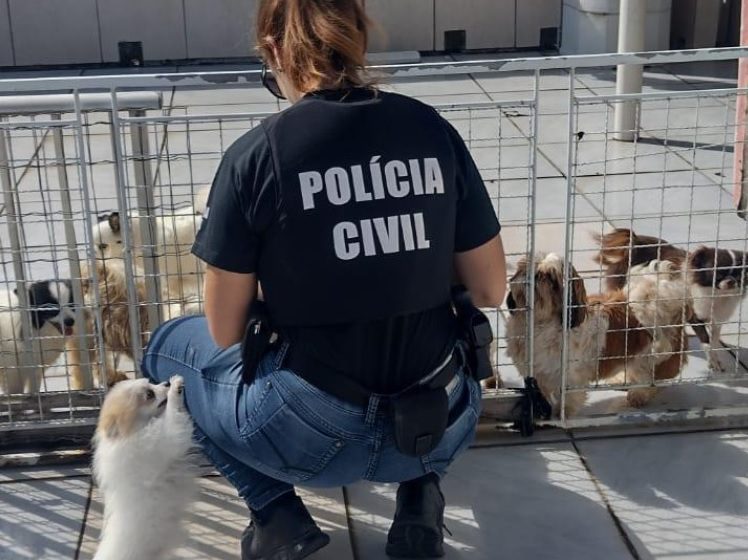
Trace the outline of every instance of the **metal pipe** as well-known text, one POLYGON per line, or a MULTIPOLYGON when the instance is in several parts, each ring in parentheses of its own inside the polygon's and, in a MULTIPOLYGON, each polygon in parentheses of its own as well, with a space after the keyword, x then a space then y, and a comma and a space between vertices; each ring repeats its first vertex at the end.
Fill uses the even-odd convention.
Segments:
MULTIPOLYGON (((52 129, 55 157, 60 189, 60 196, 63 215, 63 224, 70 268, 71 282, 75 306, 74 311, 78 334, 73 335, 79 337, 81 361, 78 365, 84 381, 83 389, 89 389, 93 387, 93 378, 86 329, 81 327, 86 323, 82 281, 82 274, 77 246, 77 238, 73 222, 74 216, 70 194, 70 190, 67 171, 63 133, 63 129, 59 126, 52 129)), ((58 113, 51 115, 52 120, 61 120, 61 115, 58 113)))
MULTIPOLYGON (((156 250, 157 228, 154 213, 155 203, 154 199, 153 176, 151 170, 147 124, 140 122, 130 124, 134 177, 142 250, 144 280, 147 298, 147 312, 149 327, 151 333, 161 322, 161 295, 158 260, 156 250)), ((131 117, 144 117, 146 113, 144 109, 130 110, 131 117)))
MULTIPOLYGON (((646 0, 621 0, 619 26, 618 49, 619 53, 641 52, 645 49, 646 0)), ((614 124, 615 129, 614 138, 621 141, 632 141, 638 137, 637 116, 640 104, 638 100, 617 103, 615 107, 614 124)), ((641 93, 643 82, 643 64, 622 64, 617 66, 617 77, 616 90, 617 94, 641 93)))
MULTIPOLYGON (((72 94, 48 94, 46 95, 28 95, 6 96, 0 97, 0 114, 63 113, 75 112, 76 97, 72 94)), ((140 109, 160 108, 163 103, 163 95, 159 92, 126 92, 118 95, 119 110, 140 109)), ((90 93, 79 95, 82 111, 109 111, 111 107, 111 98, 109 94, 90 93)))
MULTIPOLYGON (((746 220, 748 207, 748 99, 744 92, 737 95, 736 105, 735 158, 733 174, 734 184, 734 201, 741 217, 746 220)), ((748 46, 748 0, 742 0, 740 39, 741 45, 748 46)), ((738 88, 745 88, 748 84, 748 58, 740 58, 738 74, 738 88)))
POLYGON ((110 92, 111 100, 111 138, 115 164, 115 182, 120 220, 123 245, 123 257, 125 265, 126 286, 129 305, 128 309, 129 325, 132 342, 133 360, 136 371, 139 375, 142 358, 142 340, 139 316, 139 298, 135 280, 136 262, 136 257, 133 253, 133 237, 130 229, 129 208, 127 197, 125 171, 126 162, 124 158, 121 135, 122 130, 119 118, 118 92, 114 89, 110 92))
POLYGON ((28 363, 32 354, 32 327, 29 304, 28 289, 23 262, 24 249, 22 246, 18 211, 16 207, 14 194, 15 186, 10 173, 11 165, 11 160, 8 149, 9 139, 9 132, 5 130, 0 130, 0 187, 2 187, 2 199, 5 206, 5 213, 7 217, 8 232, 10 241, 13 265, 23 338, 20 350, 21 359, 19 364, 21 371, 13 372, 17 375, 29 374, 25 367, 39 365, 28 363))

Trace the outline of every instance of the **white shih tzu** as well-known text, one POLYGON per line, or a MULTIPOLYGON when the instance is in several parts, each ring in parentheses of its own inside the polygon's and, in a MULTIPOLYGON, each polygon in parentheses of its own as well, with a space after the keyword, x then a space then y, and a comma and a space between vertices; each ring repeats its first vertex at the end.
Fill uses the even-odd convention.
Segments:
POLYGON ((94 474, 104 500, 104 523, 101 538, 94 560, 158 560, 179 546, 184 536, 182 523, 185 512, 197 493, 195 470, 189 458, 192 447, 192 422, 184 407, 182 378, 174 375, 168 383, 154 385, 143 379, 122 381, 111 388, 103 404, 95 437, 94 474))

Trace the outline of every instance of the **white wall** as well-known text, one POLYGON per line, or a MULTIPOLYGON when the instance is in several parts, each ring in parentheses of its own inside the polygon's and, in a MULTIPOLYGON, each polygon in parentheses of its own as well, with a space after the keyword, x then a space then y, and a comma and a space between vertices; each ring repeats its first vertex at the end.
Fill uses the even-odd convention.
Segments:
POLYGON ((184 0, 187 48, 187 58, 218 58, 243 57, 254 55, 255 41, 254 23, 256 7, 256 0, 184 0))
POLYGON ((444 32, 450 30, 465 30, 467 37, 466 48, 471 49, 513 48, 515 44, 515 20, 516 0, 435 0, 435 38, 436 50, 444 50, 444 32))
POLYGON ((16 65, 53 64, 64 64, 83 63, 100 59, 99 33, 96 14, 96 0, 12 0, 8 2, 16 65))
POLYGON ((118 43, 122 41, 142 41, 145 60, 187 59, 186 37, 184 23, 183 0, 98 0, 102 47, 102 57, 104 62, 115 62, 119 60, 118 43))
MULTIPOLYGON (((0 0, 0 66, 117 62, 119 58, 118 43, 122 41, 142 41, 144 57, 148 61, 243 57, 255 55, 254 20, 257 0, 0 0)), ((561 0, 363 0, 371 18, 380 24, 381 30, 372 29, 370 52, 413 50, 430 51, 444 49, 444 31, 466 30, 467 49, 522 48, 538 46, 540 28, 560 26, 561 0)))

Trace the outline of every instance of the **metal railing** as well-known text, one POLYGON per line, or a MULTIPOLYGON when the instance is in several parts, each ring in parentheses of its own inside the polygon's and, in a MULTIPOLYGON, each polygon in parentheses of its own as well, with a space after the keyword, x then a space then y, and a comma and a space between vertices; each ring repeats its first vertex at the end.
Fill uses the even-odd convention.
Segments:
MULTIPOLYGON (((46 384, 40 393, 0 395, 0 432, 5 433, 93 423, 101 392, 91 389, 95 377, 102 386, 107 371, 136 376, 143 341, 161 320, 199 309, 201 278, 199 267, 189 262, 176 230, 199 219, 199 199, 228 145, 281 106, 263 97, 260 111, 247 111, 250 94, 259 96, 259 71, 0 80, 0 180, 3 190, 0 243, 2 289, 24 293, 30 282, 51 278, 72 280, 76 324, 94 326, 75 335, 84 354, 63 349, 53 364, 40 363, 46 384), (131 350, 113 352, 107 331, 113 298, 97 267, 103 255, 115 249, 100 242, 101 214, 109 217, 118 212, 126 321, 131 350), (223 106, 201 97, 201 91, 239 91, 223 106), (71 372, 78 368, 87 383, 78 388, 71 372)), ((682 83, 663 84, 671 90, 621 96, 598 92, 588 84, 618 64, 645 64, 649 68, 679 63, 734 60, 748 55, 748 47, 708 50, 437 63, 373 68, 392 84, 498 77, 494 101, 460 102, 429 99, 463 136, 477 162, 501 220, 511 267, 539 251, 558 253, 566 263, 574 263, 590 293, 604 291, 605 270, 593 260, 596 250, 589 233, 604 234, 619 226, 662 238, 689 251, 701 244, 743 251, 748 234, 731 205, 730 153, 735 123, 730 116, 735 99, 747 92, 734 87, 695 90, 682 83), (630 144, 616 141, 611 114, 616 102, 639 102, 636 140, 630 144)), ((697 346, 680 351, 692 364, 671 379, 633 383, 624 364, 619 380, 604 379, 598 366, 592 378, 574 386, 568 373, 578 371, 569 328, 561 329, 558 352, 562 376, 558 417, 549 421, 569 426, 644 424, 712 418, 734 422, 748 412, 740 403, 741 388, 748 380, 740 347, 744 328, 741 297, 723 329, 732 347, 719 349, 729 374, 709 370, 697 346), (640 411, 621 405, 622 390, 654 388, 663 387, 659 397, 640 411), (565 413, 567 396, 589 392, 588 402, 571 418, 565 413), (687 396, 686 386, 702 390, 687 396)), ((485 416, 502 421, 516 421, 523 401, 519 371, 542 380, 547 373, 538 360, 507 356, 509 314, 504 309, 491 313, 497 335, 496 366, 505 388, 486 390, 485 416)), ((526 282, 527 308, 514 311, 526 314, 525 358, 536 356, 539 323, 535 282, 526 282)), ((20 312, 23 333, 33 333, 30 302, 21 295, 5 313, 20 312)), ((562 287, 563 322, 567 328, 572 300, 571 267, 565 266, 562 287)), ((45 344, 45 337, 32 334, 10 342, 33 356, 32 346, 45 344)), ((527 278, 536 278, 536 260, 529 258, 527 278)))

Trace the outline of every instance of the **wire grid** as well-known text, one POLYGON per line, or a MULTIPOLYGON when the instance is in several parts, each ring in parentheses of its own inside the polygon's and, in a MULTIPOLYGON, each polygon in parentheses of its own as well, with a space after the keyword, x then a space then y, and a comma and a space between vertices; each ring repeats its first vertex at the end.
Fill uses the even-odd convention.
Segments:
MULTIPOLYGON (((64 328, 79 325, 96 312, 83 296, 83 284, 78 264, 85 260, 90 243, 86 193, 79 175, 86 157, 81 155, 83 129, 78 119, 55 114, 51 115, 5 115, 0 122, 4 142, 0 142, 0 176, 4 202, 0 219, 0 320, 2 324, 0 390, 0 427, 31 421, 72 420, 90 416, 100 405, 100 396, 74 392, 81 377, 69 377, 71 353, 66 350, 76 337, 67 335, 64 328)), ((86 364, 75 364, 88 372, 96 366, 85 351, 86 364)), ((79 346, 90 347, 90 340, 81 341, 79 346)))
MULTIPOLYGON (((594 260, 600 248, 592 236, 608 234, 616 228, 625 228, 639 235, 657 238, 645 244, 659 260, 667 258, 669 244, 691 255, 701 247, 731 250, 719 264, 702 265, 712 280, 704 290, 693 290, 693 274, 702 270, 692 265, 674 265, 671 270, 639 271, 620 280, 633 286, 647 273, 655 290, 644 299, 628 298, 627 312, 645 302, 655 313, 654 323, 635 327, 627 315, 623 328, 610 327, 607 332, 599 331, 594 345, 602 349, 617 336, 629 350, 608 353, 609 360, 620 358, 622 367, 606 368, 606 361, 595 361, 594 357, 568 353, 566 398, 584 402, 586 392, 593 404, 582 410, 581 416, 621 411, 632 405, 649 407, 650 411, 662 409, 670 395, 697 409, 740 406, 741 394, 729 386, 744 386, 748 380, 746 356, 742 348, 745 329, 743 303, 746 270, 744 254, 748 238, 748 224, 738 216, 732 201, 733 186, 732 171, 737 96, 746 94, 732 89, 629 96, 575 96, 569 133, 572 166, 567 227, 566 256, 583 277, 588 295, 609 292, 607 268, 594 260), (616 103, 638 101, 639 105, 636 127, 640 131, 633 143, 617 141, 614 120, 616 103), (693 325, 714 328, 708 317, 691 317, 692 306, 699 305, 702 315, 714 316, 723 341, 709 351, 693 334, 693 325), (665 395, 656 393, 653 387, 696 384, 705 386, 697 393, 676 389, 665 395), (717 285, 727 275, 735 280, 731 298, 717 285), (634 350, 643 331, 655 342, 648 348, 634 350), (641 352, 650 358, 644 372, 634 360, 634 353, 641 352), (628 388, 629 403, 623 402, 609 390, 628 388), (676 364, 664 379, 660 363, 676 364), (669 336, 678 340, 664 346, 656 342, 669 336), (573 374, 591 370, 592 378, 573 374), (708 364, 710 352, 718 367, 708 364)), ((627 250, 628 268, 635 264, 628 243, 618 249, 627 250)), ((608 303, 608 311, 616 304, 608 303)))
MULTIPOLYGON (((507 259, 512 262, 525 257, 534 244, 533 216, 534 206, 533 201, 535 169, 535 137, 533 133, 537 107, 535 93, 531 91, 516 94, 516 99, 466 107, 437 106, 439 113, 456 128, 468 147, 478 167, 502 228, 502 236, 513 241, 505 244, 507 259)), ((496 379, 488 384, 487 394, 497 395, 492 389, 500 388, 502 372, 513 365, 506 355, 507 337, 504 314, 498 310, 486 310, 494 330, 495 340, 491 353, 496 379)))

